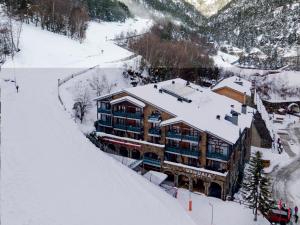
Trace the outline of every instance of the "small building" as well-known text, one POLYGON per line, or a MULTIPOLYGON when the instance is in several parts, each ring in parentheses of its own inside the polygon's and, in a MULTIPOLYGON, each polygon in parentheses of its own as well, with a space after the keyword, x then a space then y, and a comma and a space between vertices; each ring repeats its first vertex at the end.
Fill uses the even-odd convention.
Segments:
POLYGON ((249 159, 250 154, 251 132, 252 121, 254 109, 234 100, 215 93, 208 88, 204 88, 181 79, 175 79, 167 81, 130 88, 96 98, 97 104, 97 121, 95 122, 96 132, 99 141, 116 154, 131 158, 143 160, 143 169, 162 172, 168 175, 167 180, 178 187, 185 187, 192 191, 200 192, 205 194, 223 199, 233 195, 238 185, 238 179, 242 176, 245 162, 249 159))
POLYGON ((246 80, 236 76, 231 77, 220 80, 217 84, 212 87, 212 90, 217 93, 228 97, 237 101, 243 104, 250 105, 252 105, 252 95, 251 91, 252 87, 252 83, 246 80))

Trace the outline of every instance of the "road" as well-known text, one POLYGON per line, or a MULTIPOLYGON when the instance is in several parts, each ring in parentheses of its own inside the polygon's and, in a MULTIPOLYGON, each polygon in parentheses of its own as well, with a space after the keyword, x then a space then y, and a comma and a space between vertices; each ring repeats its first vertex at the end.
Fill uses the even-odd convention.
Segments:
POLYGON ((298 122, 297 124, 290 126, 288 130, 287 130, 289 134, 281 136, 282 141, 286 150, 290 157, 293 158, 292 162, 285 166, 272 172, 271 176, 273 180, 273 185, 272 189, 274 198, 277 199, 281 199, 285 202, 292 207, 296 205, 300 206, 300 199, 297 193, 291 191, 291 186, 295 185, 298 180, 294 178, 300 173, 300 156, 294 153, 288 144, 284 144, 292 140, 294 144, 292 146, 298 146, 294 148, 294 152, 298 147, 298 151, 300 154, 300 123, 298 122))

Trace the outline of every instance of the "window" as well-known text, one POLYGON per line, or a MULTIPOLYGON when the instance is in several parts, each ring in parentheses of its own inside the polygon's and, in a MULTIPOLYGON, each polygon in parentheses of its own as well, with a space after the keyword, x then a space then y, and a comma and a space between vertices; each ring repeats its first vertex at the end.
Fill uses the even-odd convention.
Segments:
POLYGON ((197 151, 198 149, 198 145, 193 143, 191 144, 190 145, 190 149, 194 151, 197 151))
POLYGON ((224 155, 228 155, 229 153, 229 145, 226 143, 218 139, 211 136, 208 136, 208 152, 214 153, 218 153, 224 155))
POLYGON ((178 148, 179 146, 179 142, 174 140, 168 140, 169 147, 170 146, 178 148))

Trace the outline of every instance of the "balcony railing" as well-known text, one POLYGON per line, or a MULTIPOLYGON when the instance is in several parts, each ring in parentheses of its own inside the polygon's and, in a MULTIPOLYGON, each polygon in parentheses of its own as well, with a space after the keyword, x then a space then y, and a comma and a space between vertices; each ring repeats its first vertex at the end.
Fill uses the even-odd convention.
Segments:
POLYGON ((112 114, 111 109, 102 108, 98 108, 98 113, 99 113, 111 114, 111 112, 112 114))
POLYGON ((167 134, 168 139, 169 138, 180 139, 181 141, 182 135, 179 133, 171 131, 168 131, 167 134))
POLYGON ((127 126, 123 124, 114 124, 114 128, 121 130, 127 131, 125 130, 127 130, 127 126))
POLYGON ((192 156, 195 157, 199 157, 200 155, 200 151, 198 150, 193 150, 181 148, 169 146, 166 147, 166 152, 179 154, 184 155, 192 156))
POLYGON ((137 132, 138 133, 142 132, 142 130, 143 128, 139 126, 128 126, 127 129, 127 131, 137 132))
POLYGON ((134 132, 139 133, 143 131, 143 128, 139 126, 134 126, 122 124, 114 124, 114 128, 117 129, 126 131, 130 132, 134 132))
POLYGON ((154 115, 151 115, 148 117, 148 121, 151 122, 159 122, 161 120, 161 116, 156 114, 152 114, 154 115))
POLYGON ((207 158, 213 158, 222 160, 227 161, 229 160, 229 156, 228 155, 220 154, 222 153, 212 152, 207 152, 206 155, 207 158))
POLYGON ((112 121, 110 121, 98 120, 98 125, 108 126, 111 127, 112 125, 112 121))
POLYGON ((114 111, 113 114, 114 116, 121 117, 136 119, 141 119, 142 117, 142 113, 138 112, 134 113, 125 112, 121 111, 114 111))
POLYGON ((143 162, 143 163, 149 165, 157 167, 160 167, 161 165, 161 161, 157 159, 149 158, 151 157, 145 157, 144 155, 143 162))
POLYGON ((113 114, 115 116, 123 117, 127 117, 127 113, 126 112, 118 111, 114 111, 113 114))
POLYGON ((182 140, 193 141, 194 142, 198 142, 199 140, 199 136, 187 135, 183 135, 182 138, 182 140))
POLYGON ((148 131, 149 134, 151 135, 155 135, 160 136, 161 134, 161 132, 159 128, 150 128, 148 131))

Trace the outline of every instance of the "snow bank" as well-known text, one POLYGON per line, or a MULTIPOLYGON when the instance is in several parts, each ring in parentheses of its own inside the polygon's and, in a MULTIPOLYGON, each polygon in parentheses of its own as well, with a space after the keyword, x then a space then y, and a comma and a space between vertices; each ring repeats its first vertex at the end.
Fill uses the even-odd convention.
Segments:
MULTIPOLYGON (((104 62, 118 59, 133 54, 105 41, 105 35, 113 35, 112 29, 123 30, 121 23, 102 24, 90 23, 86 41, 82 44, 61 36, 24 24, 24 31, 21 38, 21 51, 15 58, 14 62, 6 62, 5 68, 15 67, 28 69, 2 69, 0 77, 16 80, 21 91, 17 93, 13 82, 3 82, 2 89, 2 97, 1 134, 2 138, 1 149, 1 222, 6 225, 24 224, 37 225, 63 225, 102 224, 117 225, 124 224, 137 225, 142 223, 146 225, 160 224, 167 225, 195 224, 192 220, 183 210, 176 200, 156 186, 99 150, 80 132, 68 113, 64 111, 58 100, 57 94, 57 80, 77 71, 79 67, 86 68, 100 64, 104 67, 112 67, 104 62), (99 49, 104 49, 104 53, 99 53, 99 49)), ((140 25, 147 26, 142 21, 140 25)))
MULTIPOLYGON (((191 193, 192 204, 193 208, 189 213, 196 223, 200 225, 207 225, 211 224, 216 225, 237 225, 241 224, 250 225, 266 225, 270 224, 267 220, 260 215, 257 222, 252 221, 254 217, 252 213, 252 210, 243 205, 241 205, 238 203, 230 201, 223 201, 219 199, 193 193, 191 193), (213 221, 211 220, 213 216, 213 221)), ((182 206, 187 210, 188 208, 189 195, 189 191, 182 189, 178 189, 178 198, 182 206)))

